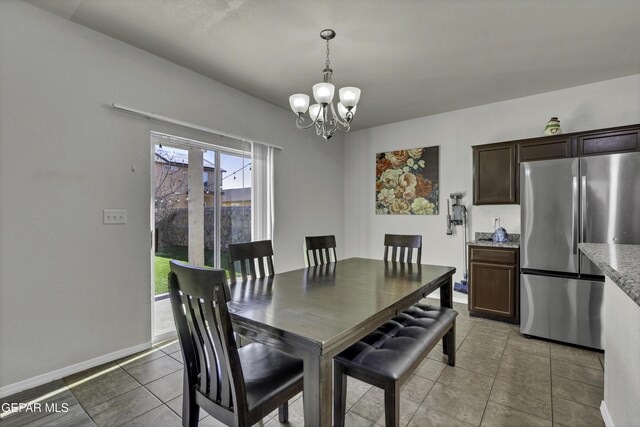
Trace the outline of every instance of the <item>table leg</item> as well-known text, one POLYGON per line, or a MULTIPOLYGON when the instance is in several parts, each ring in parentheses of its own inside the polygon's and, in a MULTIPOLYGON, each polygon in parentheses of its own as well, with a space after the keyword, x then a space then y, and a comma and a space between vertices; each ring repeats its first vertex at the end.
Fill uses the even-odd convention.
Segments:
POLYGON ((453 308, 452 303, 452 299, 453 279, 451 275, 445 284, 440 287, 440 298, 441 306, 449 308, 453 308))
POLYGON ((305 426, 316 427, 330 427, 332 424, 332 358, 324 355, 314 354, 308 354, 304 356, 304 392, 303 396, 304 410, 304 422, 305 426))
MULTIPOLYGON (((446 284, 440 287, 440 301, 442 307, 453 308, 452 301, 453 278, 454 277, 450 276, 446 284)), ((443 353, 448 355, 448 343, 445 335, 442 341, 443 347, 443 353)))

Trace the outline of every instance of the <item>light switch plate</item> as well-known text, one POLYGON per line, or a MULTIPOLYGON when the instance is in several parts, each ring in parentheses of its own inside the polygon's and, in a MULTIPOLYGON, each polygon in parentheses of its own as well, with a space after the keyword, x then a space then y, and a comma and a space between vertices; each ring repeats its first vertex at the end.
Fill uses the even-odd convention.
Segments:
POLYGON ((126 210, 103 210, 103 224, 127 224, 127 214, 126 210))

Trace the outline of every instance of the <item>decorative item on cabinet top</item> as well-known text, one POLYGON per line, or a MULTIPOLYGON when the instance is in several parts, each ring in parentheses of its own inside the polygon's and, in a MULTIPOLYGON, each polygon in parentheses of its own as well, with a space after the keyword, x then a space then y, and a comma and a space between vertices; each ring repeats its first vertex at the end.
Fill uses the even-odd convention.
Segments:
POLYGON ((375 192, 376 213, 384 215, 439 215, 439 146, 398 150, 376 154, 376 169, 375 192))
POLYGON ((548 122, 545 128, 544 133, 545 136, 558 135, 562 133, 562 131, 560 125, 560 120, 556 117, 551 117, 551 118, 548 122))

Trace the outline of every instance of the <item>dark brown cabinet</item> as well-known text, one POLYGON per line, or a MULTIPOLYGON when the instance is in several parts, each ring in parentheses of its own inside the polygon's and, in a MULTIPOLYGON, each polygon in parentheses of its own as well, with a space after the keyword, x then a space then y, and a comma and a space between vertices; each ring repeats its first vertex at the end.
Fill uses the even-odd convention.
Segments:
POLYGON ((495 144, 484 146, 477 146, 473 147, 473 169, 474 181, 473 201, 474 205, 489 204, 512 204, 517 203, 518 186, 515 144, 495 144))
POLYGON ((470 275, 469 298, 469 311, 472 316, 484 317, 518 324, 519 316, 518 302, 519 282, 519 250, 512 248, 502 248, 475 246, 469 246, 469 271, 470 275))
POLYGON ((628 129, 609 132, 595 132, 577 136, 578 144, 578 156, 585 156, 606 154, 635 151, 640 151, 639 136, 640 129, 628 129))
POLYGON ((628 152, 635 151, 640 151, 640 124, 634 125, 590 131, 496 143, 473 146, 473 205, 508 204, 519 204, 519 164, 523 162, 628 152))
POLYGON ((531 161, 544 160, 573 157, 575 156, 575 138, 569 137, 563 137, 559 138, 538 138, 530 140, 518 141, 518 164, 522 162, 531 161))

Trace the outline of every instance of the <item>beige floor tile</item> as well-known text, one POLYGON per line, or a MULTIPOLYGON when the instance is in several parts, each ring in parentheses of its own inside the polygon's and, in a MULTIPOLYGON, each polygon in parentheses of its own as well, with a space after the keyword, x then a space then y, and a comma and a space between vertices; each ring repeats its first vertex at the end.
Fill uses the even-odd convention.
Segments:
POLYGON ((448 356, 443 354, 443 350, 441 344, 440 346, 436 346, 427 356, 427 358, 438 362, 441 362, 446 364, 448 359, 447 357, 448 356))
MULTIPOLYGON (((175 413, 180 417, 182 417, 182 410, 183 400, 182 395, 179 396, 165 403, 166 406, 168 407, 175 413)), ((200 410, 199 415, 199 419, 201 420, 209 415, 204 410, 200 410)))
POLYGON ((506 349, 511 349, 529 353, 539 355, 546 357, 550 357, 549 343, 544 341, 532 338, 526 338, 518 334, 511 334, 508 340, 506 345, 506 349))
POLYGON ((345 427, 371 427, 375 426, 375 423, 365 418, 359 416, 352 412, 348 412, 345 417, 345 427))
POLYGON ((604 370, 605 362, 605 353, 598 353, 598 357, 601 364, 602 369, 604 370))
POLYGON ((157 347, 152 348, 120 359, 115 362, 126 370, 147 363, 151 361, 165 356, 165 353, 157 347))
POLYGON ((476 318, 476 322, 473 329, 477 331, 482 330, 489 333, 493 336, 501 336, 508 337, 509 333, 514 329, 513 326, 503 322, 498 322, 486 319, 476 318))
POLYGON ((89 414, 98 426, 112 426, 121 425, 153 409, 162 405, 162 403, 143 387, 140 387, 110 400, 88 409, 89 414))
POLYGON ((551 359, 560 360, 594 369, 602 369, 602 365, 598 356, 602 353, 597 352, 554 343, 553 342, 550 346, 551 359))
POLYGON ((453 387, 464 390, 468 390, 481 396, 488 398, 493 384, 494 378, 490 376, 483 375, 463 368, 447 366, 446 368, 440 376, 437 382, 447 387, 453 387))
POLYGON ((86 408, 90 408, 111 399, 121 395, 139 387, 141 385, 121 368, 117 367, 117 369, 109 371, 94 378, 88 378, 82 381, 70 382, 71 390, 81 404, 86 408))
POLYGON ((508 333, 503 333, 502 331, 494 332, 496 331, 491 331, 483 327, 474 326, 467 335, 466 339, 492 343, 498 345, 504 345, 508 338, 508 333))
POLYGON ((478 426, 482 418, 487 399, 476 394, 468 390, 462 390, 452 387, 447 387, 441 384, 436 383, 423 404, 430 408, 437 408, 437 410, 466 423, 478 426))
POLYGON ((511 383, 518 385, 524 385, 532 388, 541 393, 551 394, 551 375, 543 371, 524 368, 503 362, 501 362, 496 378, 504 382, 511 383))
POLYGON ((456 354, 456 367, 460 367, 466 369, 488 376, 496 376, 500 362, 497 360, 480 355, 463 351, 458 351, 456 354))
POLYGON ((584 405, 557 397, 553 397, 553 404, 554 422, 568 426, 577 426, 586 427, 595 426, 599 427, 605 425, 600 412, 599 409, 584 405))
POLYGON ((520 368, 539 370, 548 374, 550 371, 550 358, 513 349, 505 349, 502 359, 502 362, 510 364, 520 368))
POLYGON ((525 412, 498 404, 492 401, 489 401, 486 408, 482 421, 481 427, 512 427, 516 426, 521 427, 551 427, 552 423, 551 420, 541 418, 525 412))
POLYGON ((156 346, 158 348, 166 354, 170 354, 180 350, 180 346, 179 343, 177 339, 171 339, 169 340, 164 342, 156 346))
POLYGON ((280 423, 277 417, 273 418, 270 420, 266 419, 266 418, 262 420, 262 425, 270 427, 280 426, 295 427, 304 427, 304 414, 303 399, 298 399, 289 405, 289 418, 288 423, 280 423))
POLYGON ((183 371, 180 370, 149 383, 145 387, 153 394, 163 402, 167 402, 182 394, 183 390, 183 371))
POLYGON ((127 426, 136 427, 156 427, 160 426, 165 427, 181 427, 182 425, 180 418, 166 406, 162 405, 136 418, 127 422, 127 426))
POLYGON ((601 403, 604 398, 604 389, 602 388, 556 376, 552 376, 552 393, 554 397, 558 397, 597 408, 599 408, 601 403))
POLYGON ((434 381, 436 381, 440 375, 447 365, 444 363, 440 362, 427 358, 422 362, 416 370, 415 374, 427 379, 434 381))
POLYGON ((351 412, 375 423, 384 413, 384 393, 382 389, 374 387, 369 391, 351 408, 351 412))
POLYGON ((356 379, 348 377, 347 380, 347 389, 346 408, 348 412, 355 403, 361 399, 372 387, 371 385, 356 379))
POLYGON ((430 380, 414 374, 410 377, 408 381, 404 383, 401 389, 401 397, 418 404, 422 403, 433 386, 435 381, 430 380))
POLYGON ((422 404, 408 425, 410 427, 468 427, 473 426, 473 424, 469 424, 436 410, 431 408, 424 404, 422 404))
MULTIPOLYGON (((198 421, 199 422, 198 427, 227 427, 225 424, 211 416, 207 416, 198 421)), ((255 425, 257 426, 261 426, 265 425, 262 421, 255 425)))
POLYGON ((523 411, 550 420, 552 419, 551 398, 551 394, 543 393, 539 392, 536 388, 521 384, 514 383, 496 379, 491 392, 490 400, 504 406, 523 411))
POLYGON ((149 383, 162 377, 183 369, 183 365, 168 355, 163 354, 164 356, 141 365, 137 365, 133 367, 125 366, 125 370, 134 378, 143 385, 149 383))
POLYGON ((593 369, 580 365, 552 359, 552 374, 561 377, 603 388, 604 386, 604 372, 599 369, 593 369))
POLYGON ((107 373, 115 371, 119 369, 119 366, 114 362, 110 362, 86 370, 66 377, 62 380, 68 385, 71 385, 82 382, 88 379, 94 379, 107 374, 107 373))
POLYGON ((460 347, 460 350, 497 360, 500 360, 502 357, 506 341, 501 344, 497 344, 489 341, 485 341, 480 339, 476 339, 472 340, 468 338, 464 340, 464 341, 460 347))
MULTIPOLYGON (((417 403, 413 402, 401 397, 400 402, 400 416, 399 425, 402 427, 407 426, 409 422, 413 417, 420 405, 417 403)), ((376 425, 379 426, 385 426, 385 413, 377 420, 376 425)))

